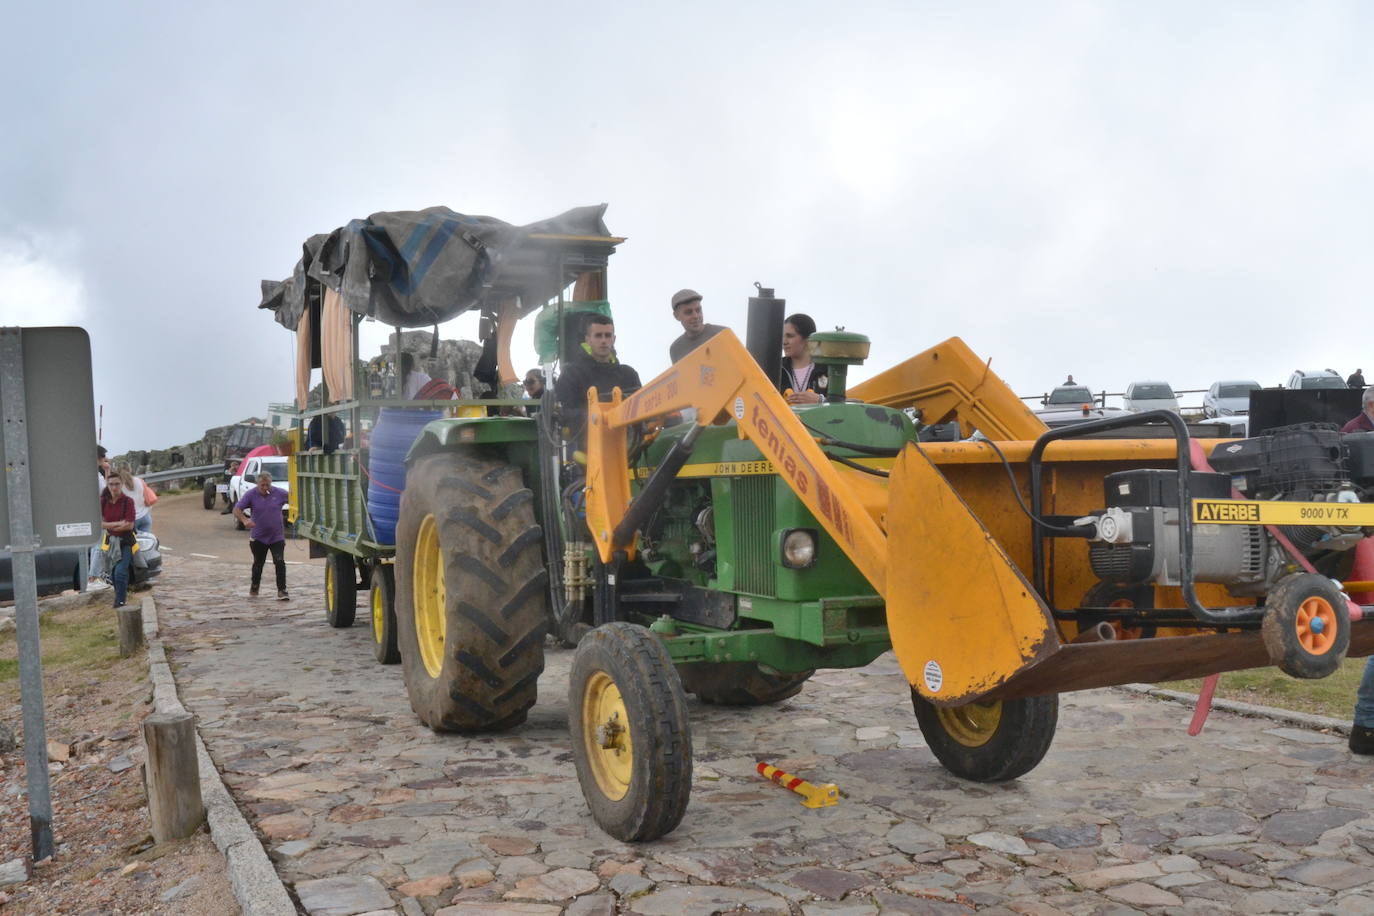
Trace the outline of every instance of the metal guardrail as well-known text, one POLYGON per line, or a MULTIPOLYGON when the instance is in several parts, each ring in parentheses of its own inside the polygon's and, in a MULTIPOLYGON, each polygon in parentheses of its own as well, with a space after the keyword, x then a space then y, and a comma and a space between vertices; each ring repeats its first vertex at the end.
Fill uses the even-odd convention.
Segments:
POLYGON ((224 473, 224 463, 203 466, 174 468, 168 470, 138 475, 146 482, 151 483, 205 476, 218 476, 224 473))

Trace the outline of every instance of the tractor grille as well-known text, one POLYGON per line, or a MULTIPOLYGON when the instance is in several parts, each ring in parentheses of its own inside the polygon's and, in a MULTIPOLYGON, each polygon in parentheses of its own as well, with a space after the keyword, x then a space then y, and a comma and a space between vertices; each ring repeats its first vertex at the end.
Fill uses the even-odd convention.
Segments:
POLYGON ((776 478, 771 475, 760 475, 733 479, 732 490, 736 521, 735 538, 736 590, 759 595, 771 596, 775 594, 775 569, 771 539, 775 516, 775 490, 776 478))

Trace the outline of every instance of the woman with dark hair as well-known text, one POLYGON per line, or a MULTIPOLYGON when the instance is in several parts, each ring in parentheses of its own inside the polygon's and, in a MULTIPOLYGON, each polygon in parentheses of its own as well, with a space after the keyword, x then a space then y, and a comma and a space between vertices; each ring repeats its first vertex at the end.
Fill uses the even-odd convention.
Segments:
POLYGON ((823 401, 828 382, 825 367, 814 364, 807 346, 808 339, 816 330, 815 322, 809 315, 797 313, 785 319, 782 344, 783 354, 783 365, 778 383, 780 392, 784 394, 789 404, 796 405, 816 404, 823 401))

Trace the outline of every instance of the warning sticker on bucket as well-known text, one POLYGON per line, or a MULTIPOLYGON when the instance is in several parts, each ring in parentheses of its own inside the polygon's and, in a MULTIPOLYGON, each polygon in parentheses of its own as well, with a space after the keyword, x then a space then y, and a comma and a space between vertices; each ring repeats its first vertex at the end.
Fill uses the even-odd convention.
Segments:
POLYGON ((930 693, 938 693, 942 687, 943 681, 943 673, 940 664, 934 660, 930 660, 925 665, 923 671, 923 677, 925 686, 930 693))

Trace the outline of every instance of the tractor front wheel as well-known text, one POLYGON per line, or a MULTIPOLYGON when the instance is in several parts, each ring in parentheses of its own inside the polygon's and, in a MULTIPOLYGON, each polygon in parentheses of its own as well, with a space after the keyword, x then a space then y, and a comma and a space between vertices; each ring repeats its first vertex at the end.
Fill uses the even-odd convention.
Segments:
POLYGON ((394 602, 395 587, 392 566, 379 564, 370 575, 371 585, 369 590, 374 656, 379 663, 387 665, 400 663, 400 656, 397 644, 396 617, 394 602))
POLYGON ((702 702, 727 706, 754 706, 776 703, 798 694, 807 680, 814 674, 813 670, 794 673, 767 672, 756 662, 699 662, 683 665, 678 669, 685 692, 695 694, 702 702))
POLYGON ((676 827, 684 815, 691 791, 692 747, 686 701, 678 675, 662 641, 646 628, 624 622, 614 622, 592 629, 580 642, 573 658, 570 679, 569 723, 574 761, 582 791, 596 823, 612 837, 625 842, 649 841, 665 835, 676 827))
POLYGON ((1285 673, 1296 678, 1312 679, 1327 677, 1338 668, 1348 648, 1351 634, 1348 607, 1344 596, 1328 578, 1314 573, 1295 573, 1282 579, 1267 597, 1262 626, 1263 640, 1271 661, 1285 673))
POLYGON ((468 453, 443 452, 420 458, 408 471, 396 531, 396 629, 404 679, 411 705, 422 722, 436 731, 496 731, 523 723, 537 696, 537 681, 543 669, 548 593, 542 554, 542 529, 535 523, 532 492, 524 486, 519 468, 504 461, 468 453))
POLYGON ((1057 723, 1058 695, 978 702, 956 707, 937 707, 912 689, 912 696, 916 719, 928 746, 942 765, 956 776, 978 782, 999 782, 1014 779, 1030 771, 1043 759, 1053 739, 1057 723))
POLYGON ((353 555, 337 551, 331 551, 326 558, 326 578, 325 589, 327 621, 332 628, 347 628, 354 624, 356 612, 356 590, 355 563, 353 555))

